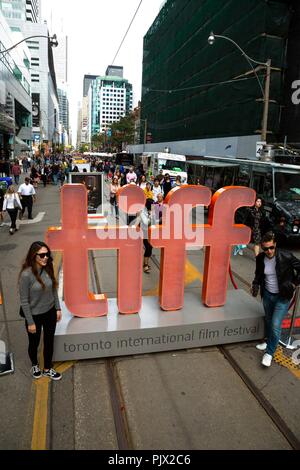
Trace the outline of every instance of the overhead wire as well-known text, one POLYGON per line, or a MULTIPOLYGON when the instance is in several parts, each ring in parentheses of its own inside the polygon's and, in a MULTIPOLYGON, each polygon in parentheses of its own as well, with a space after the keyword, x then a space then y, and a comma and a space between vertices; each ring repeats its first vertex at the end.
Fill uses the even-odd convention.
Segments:
POLYGON ((138 12, 143 1, 144 0, 140 0, 140 2, 136 10, 124 36, 112 62, 111 61, 111 65, 114 65, 114 63, 124 42, 131 27, 138 12))
POLYGON ((168 93, 170 94, 178 92, 192 90, 202 88, 219 85, 224 84, 232 83, 249 80, 252 80, 257 77, 243 77, 245 78, 226 80, 228 81, 214 82, 213 82, 196 86, 181 88, 170 90, 166 90, 160 89, 162 90, 151 89, 147 87, 145 87, 145 91, 147 92, 168 93))

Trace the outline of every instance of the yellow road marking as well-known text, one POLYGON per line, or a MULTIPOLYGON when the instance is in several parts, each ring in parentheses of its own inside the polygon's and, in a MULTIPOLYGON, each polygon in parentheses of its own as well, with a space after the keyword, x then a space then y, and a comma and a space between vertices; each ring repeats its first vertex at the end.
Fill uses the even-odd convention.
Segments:
POLYGON ((71 368, 76 364, 76 361, 71 361, 73 362, 65 362, 60 364, 62 365, 55 365, 55 367, 54 367, 56 371, 62 374, 64 373, 71 368))
MULTIPOLYGON (((48 410, 48 406, 49 386, 51 379, 46 378, 42 378, 35 382, 34 385, 36 387, 35 400, 35 405, 33 425, 32 439, 31 446, 31 450, 47 450, 47 432, 48 410)), ((76 362, 64 362, 66 363, 53 364, 56 371, 62 374, 74 366, 76 362)))
POLYGON ((36 384, 35 409, 34 413, 33 430, 32 435, 31 450, 46 450, 47 446, 46 444, 47 432, 48 403, 49 385, 49 380, 42 378, 36 384))
POLYGON ((186 259, 185 270, 185 286, 187 286, 191 284, 197 280, 200 280, 202 284, 203 282, 203 274, 201 273, 200 272, 197 267, 192 264, 188 259, 186 259))
POLYGON ((282 366, 287 368, 293 375, 299 379, 300 379, 300 371, 299 367, 295 365, 292 361, 292 359, 284 355, 282 347, 280 347, 282 346, 278 347, 274 356, 274 358, 275 362, 282 366))
MULTIPOLYGON (((187 258, 185 265, 185 285, 186 287, 194 282, 198 280, 202 283, 203 283, 203 274, 198 270, 196 266, 194 266, 187 258)), ((152 290, 148 290, 145 294, 145 296, 158 296, 159 294, 159 287, 156 287, 156 288, 152 290)))

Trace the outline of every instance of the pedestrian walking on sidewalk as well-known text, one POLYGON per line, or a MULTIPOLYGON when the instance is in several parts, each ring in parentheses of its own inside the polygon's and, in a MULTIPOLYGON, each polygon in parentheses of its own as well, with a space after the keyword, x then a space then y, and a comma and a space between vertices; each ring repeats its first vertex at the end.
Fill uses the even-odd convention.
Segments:
POLYGON ((293 297, 295 288, 300 280, 300 261, 292 253, 277 248, 274 233, 268 231, 262 238, 261 246, 262 252, 256 258, 256 268, 255 277, 252 284, 251 293, 255 298, 258 294, 259 289, 262 298, 265 314, 265 333, 266 341, 256 346, 260 350, 265 352, 262 361, 262 365, 269 367, 279 342, 281 334, 281 325, 284 318, 288 312, 291 300, 293 297))
POLYGON ((52 364, 54 341, 54 336, 57 322, 61 321, 62 315, 57 290, 57 282, 55 278, 53 266, 53 261, 49 247, 45 243, 37 241, 32 244, 27 254, 26 259, 22 267, 19 278, 19 284, 21 308, 25 319, 25 324, 29 342, 28 352, 32 365, 31 373, 34 379, 38 379, 44 376, 56 381, 61 379, 61 374, 55 371, 52 364), (38 350, 42 328, 44 335, 44 368, 42 372, 39 366, 38 359, 38 350))
POLYGON ((149 261, 152 255, 153 248, 149 241, 149 236, 148 232, 150 227, 152 223, 152 207, 154 203, 153 199, 147 199, 145 207, 138 215, 136 221, 136 225, 140 226, 143 234, 144 254, 143 269, 144 273, 150 274, 151 270, 151 265, 150 267, 149 261))
POLYGON ((10 217, 11 221, 11 226, 9 231, 12 236, 17 230, 18 230, 16 224, 17 217, 19 209, 20 210, 22 210, 22 206, 20 201, 19 196, 16 192, 14 186, 11 185, 8 189, 4 197, 3 208, 3 212, 7 211, 10 217))
POLYGON ((14 176, 14 180, 16 185, 19 185, 19 183, 21 172, 21 168, 18 160, 15 160, 15 162, 13 166, 12 167, 12 175, 14 176))
POLYGON ((110 197, 111 211, 111 215, 113 215, 113 208, 114 206, 115 210, 116 219, 119 219, 119 211, 117 198, 117 194, 120 189, 119 181, 117 176, 114 176, 112 182, 110 185, 110 197))
POLYGON ((27 208, 28 214, 28 219, 32 219, 32 211, 33 203, 35 199, 36 192, 34 188, 30 183, 30 178, 26 177, 25 179, 25 183, 20 186, 18 192, 21 197, 22 207, 22 211, 21 213, 23 217, 26 208, 27 208))
POLYGON ((252 241, 254 244, 254 251, 256 258, 260 252, 260 246, 263 235, 271 229, 271 227, 263 209, 263 202, 261 198, 257 196, 254 207, 248 209, 247 214, 245 221, 245 225, 249 226, 252 231, 252 241))

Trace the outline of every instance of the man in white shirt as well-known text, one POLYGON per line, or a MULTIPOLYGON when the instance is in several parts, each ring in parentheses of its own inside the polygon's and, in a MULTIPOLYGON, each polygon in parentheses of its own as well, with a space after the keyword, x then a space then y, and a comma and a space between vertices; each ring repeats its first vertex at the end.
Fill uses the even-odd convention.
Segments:
POLYGON ((23 216, 26 208, 27 206, 28 214, 28 218, 29 220, 33 219, 32 214, 32 208, 36 193, 34 187, 30 184, 30 180, 27 176, 25 179, 25 183, 20 186, 18 190, 18 193, 21 197, 22 208, 21 215, 23 216))

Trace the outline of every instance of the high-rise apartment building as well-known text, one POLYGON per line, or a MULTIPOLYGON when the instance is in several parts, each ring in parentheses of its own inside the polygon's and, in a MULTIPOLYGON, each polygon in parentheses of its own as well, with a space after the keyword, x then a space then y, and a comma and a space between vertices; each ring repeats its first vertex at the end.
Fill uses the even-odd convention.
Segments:
POLYGON ((5 18, 9 20, 16 20, 27 21, 31 22, 36 23, 40 22, 41 16, 41 0, 0 0, 0 8, 5 18))
POLYGON ((59 119, 64 131, 68 134, 69 126, 69 102, 67 94, 67 92, 60 88, 58 88, 59 108, 59 119))
POLYGON ((89 75, 84 75, 83 88, 83 97, 84 97, 88 96, 89 88, 93 81, 96 80, 97 76, 98 75, 93 75, 87 74, 89 75))
MULTIPOLYGON (((5 54, 5 58, 0 59, 0 149, 1 157, 10 158, 19 155, 22 151, 31 149, 32 135, 32 126, 31 115, 32 109, 30 79, 30 53, 24 41, 18 48, 15 48, 5 54)), ((21 40, 22 36, 20 32, 12 31, 9 26, 0 9, 0 39, 1 49, 7 49, 11 47, 17 42, 21 40)))
POLYGON ((47 25, 40 21, 40 0, 0 0, 0 6, 11 30, 14 34, 19 35, 19 41, 23 38, 27 38, 26 43, 31 55, 28 59, 31 73, 32 113, 32 139, 35 143, 36 150, 43 143, 50 148, 59 143, 59 110, 57 90, 52 48, 48 39, 49 33, 47 25))
POLYGON ((41 17, 41 0, 26 0, 26 21, 32 22, 36 23, 40 21, 41 17))
POLYGON ((56 77, 58 85, 62 83, 66 84, 68 81, 68 36, 62 34, 58 34, 58 45, 53 51, 55 65, 56 77))
POLYGON ((169 147, 174 153, 183 151, 190 155, 228 155, 248 156, 256 154, 256 144, 263 136, 264 88, 268 86, 265 63, 270 59, 272 66, 269 90, 268 125, 267 132, 268 142, 297 142, 300 135, 300 115, 298 107, 293 103, 292 96, 300 68, 300 47, 299 34, 300 0, 253 0, 249 1, 231 0, 167 0, 144 38, 144 46, 142 96, 142 120, 147 120, 147 131, 152 134, 153 144, 147 151, 155 147, 155 151, 169 147), (211 46, 208 40, 211 30, 230 39, 217 38, 211 46), (250 64, 234 42, 254 60, 254 64, 250 64))
POLYGON ((121 66, 117 66, 109 65, 107 68, 106 72, 106 76, 113 76, 123 78, 123 67, 121 66))
POLYGON ((61 129, 61 144, 67 145, 69 141, 69 111, 68 88, 68 37, 61 32, 61 34, 58 33, 58 47, 54 49, 53 53, 54 57, 55 70, 58 90, 59 106, 59 118, 61 129))
POLYGON ((101 133, 110 127, 111 124, 118 121, 127 114, 131 112, 133 108, 133 98, 132 85, 124 78, 122 72, 122 77, 118 76, 99 76, 91 83, 89 96, 90 98, 89 108, 90 112, 90 127, 91 135, 101 133))

